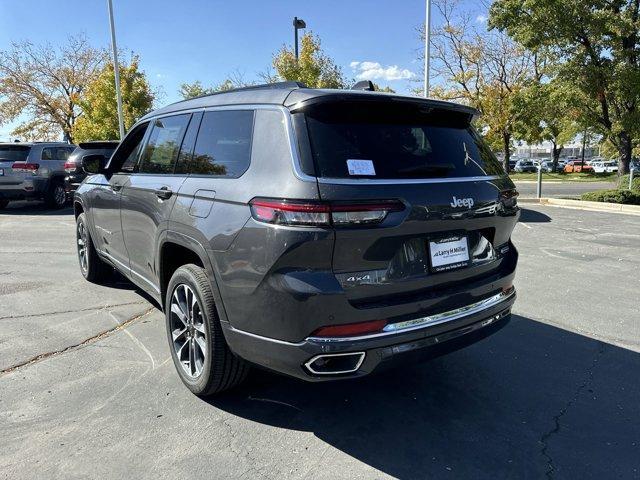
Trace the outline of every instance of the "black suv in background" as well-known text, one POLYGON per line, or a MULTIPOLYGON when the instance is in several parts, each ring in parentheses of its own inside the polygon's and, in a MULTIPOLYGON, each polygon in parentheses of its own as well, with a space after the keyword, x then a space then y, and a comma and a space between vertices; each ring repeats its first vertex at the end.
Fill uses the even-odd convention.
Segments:
POLYGON ((77 148, 71 153, 64 165, 64 168, 67 174, 64 185, 67 197, 71 199, 75 191, 86 176, 86 172, 82 169, 82 159, 87 155, 102 155, 107 161, 120 143, 117 141, 91 141, 89 142, 83 142, 79 143, 77 148))
POLYGON ((309 381, 360 377, 397 360, 408 361, 436 356, 475 342, 506 325, 515 296, 513 282, 518 254, 509 239, 519 216, 514 185, 470 123, 478 112, 463 105, 368 91, 312 90, 294 82, 237 90, 183 101, 148 114, 133 127, 107 164, 103 156, 86 156, 82 166, 92 174, 78 187, 74 202, 81 273, 90 281, 98 281, 113 266, 159 302, 165 311, 167 336, 175 365, 183 382, 197 395, 213 394, 240 383, 251 363, 309 381))

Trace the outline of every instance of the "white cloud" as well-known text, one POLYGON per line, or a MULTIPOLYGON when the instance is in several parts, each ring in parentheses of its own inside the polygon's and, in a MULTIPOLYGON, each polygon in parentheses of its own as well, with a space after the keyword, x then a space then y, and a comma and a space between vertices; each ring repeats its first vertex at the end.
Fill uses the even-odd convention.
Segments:
POLYGON ((483 24, 487 22, 487 16, 481 14, 476 17, 476 22, 479 23, 483 24))
POLYGON ((356 78, 360 80, 381 80, 390 81, 415 78, 416 74, 408 69, 402 69, 396 65, 391 65, 384 67, 378 62, 362 61, 364 62, 354 61, 350 63, 350 67, 356 75, 356 78))

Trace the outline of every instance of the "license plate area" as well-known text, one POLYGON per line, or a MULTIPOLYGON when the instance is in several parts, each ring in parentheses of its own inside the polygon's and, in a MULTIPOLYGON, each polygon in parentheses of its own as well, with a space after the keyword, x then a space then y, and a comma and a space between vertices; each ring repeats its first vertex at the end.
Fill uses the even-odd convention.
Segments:
POLYGON ((470 262, 469 243, 467 235, 449 235, 437 238, 432 238, 428 240, 429 257, 430 270, 433 272, 440 272, 449 271, 469 266, 470 262))

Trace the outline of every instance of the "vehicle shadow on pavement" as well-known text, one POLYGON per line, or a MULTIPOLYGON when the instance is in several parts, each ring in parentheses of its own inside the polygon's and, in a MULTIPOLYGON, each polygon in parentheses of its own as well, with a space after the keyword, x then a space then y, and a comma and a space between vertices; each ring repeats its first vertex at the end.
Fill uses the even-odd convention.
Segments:
POLYGON ((521 215, 519 221, 526 223, 548 223, 552 221, 551 217, 550 217, 545 214, 535 210, 525 209, 527 208, 521 208, 521 215))
POLYGON ((71 204, 66 205, 64 208, 58 209, 53 209, 47 206, 44 202, 32 201, 22 201, 18 202, 11 202, 8 207, 0 210, 0 216, 3 215, 73 215, 74 211, 71 204))
MULTIPOLYGON (((215 407, 248 420, 277 427, 311 432, 329 445, 362 462, 389 475, 400 478, 429 478, 452 474, 457 478, 540 478, 545 476, 563 478, 637 478, 640 468, 640 354, 523 317, 515 316, 510 324, 492 337, 465 349, 433 361, 353 381, 311 384, 260 371, 254 373, 247 383, 239 389, 208 402, 215 407)), ((328 452, 317 467, 319 472, 340 462, 328 452)))

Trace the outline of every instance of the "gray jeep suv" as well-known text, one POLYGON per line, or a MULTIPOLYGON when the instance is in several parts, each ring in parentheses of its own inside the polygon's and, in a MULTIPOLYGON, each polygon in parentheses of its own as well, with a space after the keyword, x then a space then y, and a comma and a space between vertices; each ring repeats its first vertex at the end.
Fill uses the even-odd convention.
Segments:
POLYGON ((90 174, 75 195, 78 256, 83 276, 97 282, 113 266, 163 305, 168 340, 177 372, 189 389, 199 395, 212 394, 239 384, 252 364, 310 381, 359 377, 399 360, 407 362, 440 355, 481 339, 508 323, 515 294, 512 284, 518 255, 509 238, 519 216, 514 186, 470 123, 478 112, 463 105, 375 92, 311 89, 293 82, 241 89, 179 102, 146 115, 130 131, 106 165, 102 156, 86 156, 82 165, 90 174))
POLYGON ((10 200, 41 199, 46 201, 49 207, 60 208, 65 205, 66 199, 64 180, 66 173, 64 167, 65 162, 71 153, 75 149, 75 145, 59 142, 19 142, 14 143, 0 143, 0 209, 6 207, 10 200))

